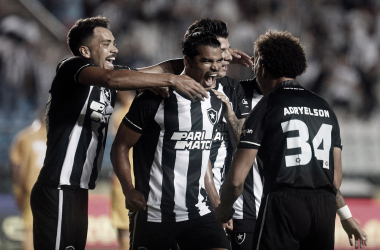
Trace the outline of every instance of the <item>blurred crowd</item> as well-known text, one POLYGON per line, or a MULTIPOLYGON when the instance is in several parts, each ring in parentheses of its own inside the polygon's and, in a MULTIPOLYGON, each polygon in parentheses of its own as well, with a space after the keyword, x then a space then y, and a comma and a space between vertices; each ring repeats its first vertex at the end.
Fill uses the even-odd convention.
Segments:
MULTIPOLYGON (((207 17, 219 19, 227 22, 230 32, 230 44, 252 56, 253 52, 253 41, 270 29, 287 30, 300 39, 306 50, 308 61, 307 71, 299 80, 304 86, 326 98, 332 106, 342 111, 364 119, 369 119, 375 110, 379 94, 377 83, 380 77, 378 73, 380 40, 380 2, 373 0, 290 0, 286 1, 276 0, 220 0, 216 1, 206 0, 80 0, 39 0, 40 3, 69 29, 78 18, 100 15, 108 17, 111 21, 111 29, 116 39, 119 54, 116 63, 136 68, 158 63, 164 60, 181 57, 180 43, 186 29, 194 20, 207 17)), ((6 16, 1 19, 0 56, 0 73, 1 109, 7 115, 11 115, 14 108, 22 102, 36 109, 44 105, 47 99, 47 93, 58 61, 70 55, 63 40, 59 46, 44 43, 39 31, 40 24, 32 20, 26 20, 16 16, 6 16)), ((253 77, 253 72, 242 67, 231 67, 229 74, 239 80, 253 77)))

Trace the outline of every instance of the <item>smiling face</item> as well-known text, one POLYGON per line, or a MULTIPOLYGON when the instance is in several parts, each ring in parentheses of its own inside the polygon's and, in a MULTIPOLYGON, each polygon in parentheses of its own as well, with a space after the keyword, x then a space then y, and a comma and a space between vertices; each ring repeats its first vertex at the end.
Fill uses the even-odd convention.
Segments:
POLYGON ((198 54, 192 59, 186 56, 185 59, 185 67, 186 65, 185 73, 196 81, 200 83, 204 88, 209 89, 215 86, 217 74, 222 66, 223 59, 221 49, 220 47, 214 47, 201 45, 197 48, 198 54))
POLYGON ((229 51, 230 45, 228 38, 218 37, 217 36, 217 40, 221 43, 221 47, 222 55, 223 59, 222 66, 218 73, 218 77, 225 77, 228 69, 228 64, 230 64, 232 57, 229 51))
MULTIPOLYGON (((88 47, 88 53, 82 53, 85 57, 89 58, 93 61, 95 65, 105 69, 114 69, 113 62, 117 56, 118 51, 115 45, 115 40, 112 34, 109 29, 101 27, 96 27, 94 30, 93 37, 88 47)), ((82 46, 85 47, 87 46, 82 46)))

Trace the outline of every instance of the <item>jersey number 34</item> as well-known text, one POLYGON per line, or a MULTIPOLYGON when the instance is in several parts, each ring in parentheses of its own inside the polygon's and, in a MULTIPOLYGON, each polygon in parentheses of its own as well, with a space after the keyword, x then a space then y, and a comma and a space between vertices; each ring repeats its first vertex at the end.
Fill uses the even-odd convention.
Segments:
POLYGON ((306 165, 312 160, 313 154, 311 147, 313 146, 314 155, 318 160, 322 160, 323 168, 329 169, 329 157, 331 146, 331 137, 332 125, 326 124, 322 124, 312 141, 312 145, 309 141, 309 131, 307 125, 303 121, 294 119, 281 123, 282 129, 284 133, 291 131, 298 131, 300 136, 294 137, 287 137, 287 149, 301 148, 301 154, 289 155, 285 156, 286 167, 298 166, 302 165, 306 165), (323 142, 322 150, 320 146, 323 142))

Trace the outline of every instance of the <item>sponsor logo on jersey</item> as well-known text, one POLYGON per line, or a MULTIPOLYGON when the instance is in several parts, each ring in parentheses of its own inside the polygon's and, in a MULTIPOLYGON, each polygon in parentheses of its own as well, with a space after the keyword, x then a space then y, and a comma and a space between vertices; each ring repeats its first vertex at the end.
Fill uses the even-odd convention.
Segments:
POLYGON ((206 135, 206 131, 183 131, 179 132, 174 132, 171 138, 171 140, 177 141, 175 147, 173 148, 180 150, 210 150, 212 141, 211 139, 205 139, 206 135))
POLYGON ((243 129, 241 133, 241 137, 245 136, 247 134, 253 134, 253 130, 251 129, 243 129))
POLYGON ((294 114, 301 115, 305 115, 321 117, 330 117, 329 112, 328 110, 318 109, 312 109, 308 107, 284 107, 284 116, 294 114))
POLYGON ((90 108, 93 112, 91 114, 91 119, 96 122, 103 123, 107 124, 111 115, 113 110, 112 106, 107 106, 106 104, 94 101, 92 101, 91 105, 90 103, 90 108))
POLYGON ((227 126, 227 124, 223 122, 224 123, 219 123, 216 125, 215 126, 215 131, 213 137, 213 141, 229 141, 229 132, 227 126))
POLYGON ((76 249, 72 246, 68 246, 64 249, 67 250, 74 250, 76 249))

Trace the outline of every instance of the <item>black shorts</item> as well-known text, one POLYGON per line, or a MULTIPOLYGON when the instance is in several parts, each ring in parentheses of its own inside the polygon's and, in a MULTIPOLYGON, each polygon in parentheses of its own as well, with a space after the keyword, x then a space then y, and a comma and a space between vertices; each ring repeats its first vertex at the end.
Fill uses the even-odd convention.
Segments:
POLYGON ((256 220, 252 219, 233 219, 233 230, 231 231, 227 231, 230 241, 232 250, 249 250, 253 249, 253 234, 256 223, 256 220))
POLYGON ((33 231, 34 249, 43 250, 73 249, 78 250, 85 249, 87 235, 88 221, 88 190, 84 189, 79 189, 73 190, 69 187, 60 189, 49 187, 36 183, 32 189, 31 198, 31 205, 33 216, 33 231))
POLYGON ((147 222, 146 215, 146 211, 140 211, 138 212, 130 213, 130 250, 146 249, 165 250, 172 249, 176 249, 178 244, 179 249, 183 250, 188 249, 198 249, 221 248, 229 249, 229 243, 225 231, 224 231, 221 223, 217 222, 213 213, 208 214, 195 219, 179 222, 162 222, 158 223, 154 222, 147 222))
POLYGON ((336 202, 334 193, 323 190, 303 190, 286 188, 274 191, 263 197, 259 213, 253 240, 254 249, 267 250, 267 249, 280 250, 298 249, 319 250, 334 250, 334 239, 336 208, 336 202))

